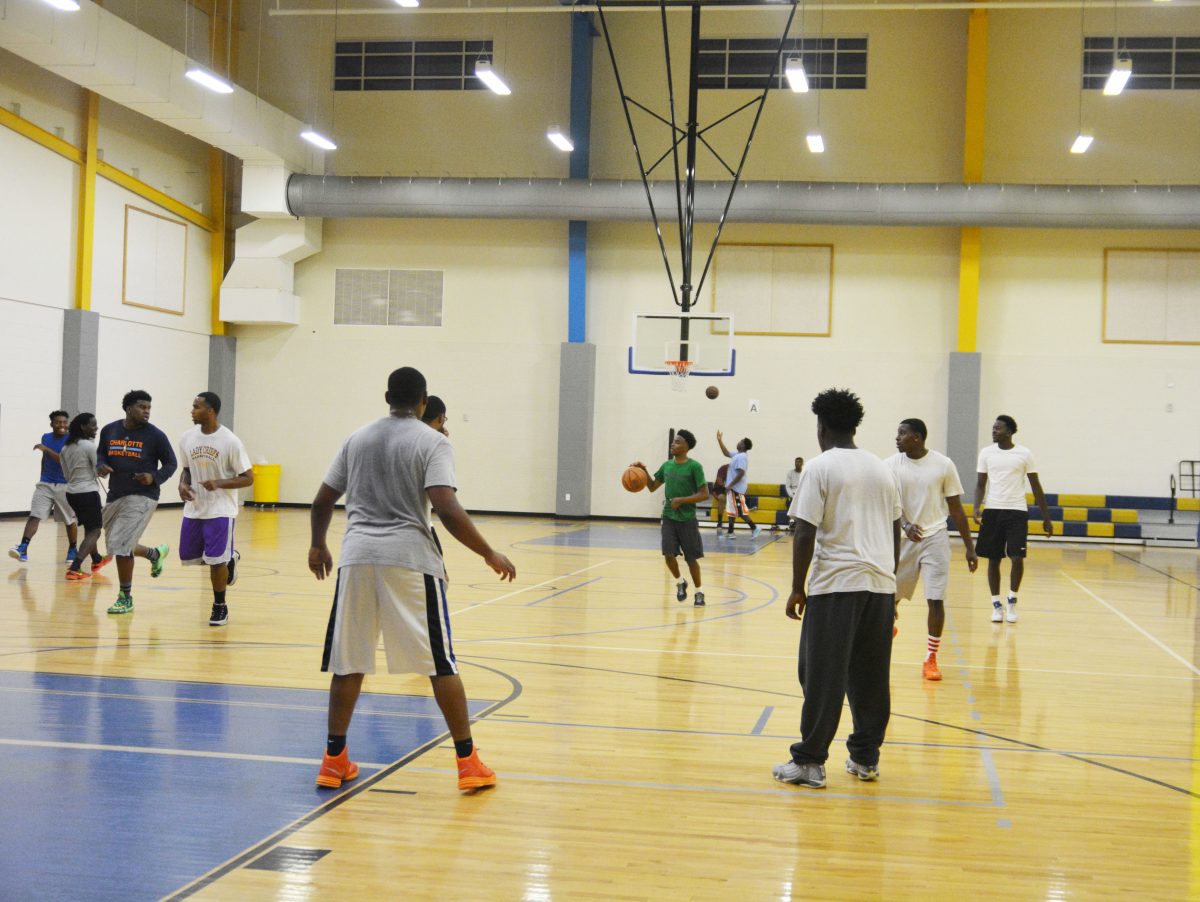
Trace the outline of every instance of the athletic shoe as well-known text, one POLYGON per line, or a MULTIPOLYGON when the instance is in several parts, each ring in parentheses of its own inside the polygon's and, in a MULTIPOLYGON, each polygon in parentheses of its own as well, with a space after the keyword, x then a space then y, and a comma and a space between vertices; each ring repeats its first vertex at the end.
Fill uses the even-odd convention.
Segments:
POLYGON ((722 529, 718 528, 716 531, 716 538, 718 541, 723 540, 727 538, 726 532, 722 529))
POLYGON ((227 578, 227 585, 232 586, 237 580, 238 574, 237 565, 240 560, 240 552, 233 549, 230 561, 227 564, 228 573, 227 578))
POLYGON ((77 548, 74 546, 69 547, 64 563, 73 564, 75 559, 77 556, 77 548))
POLYGON ((1001 604, 996 601, 993 605, 993 610, 991 618, 991 622, 995 623, 999 623, 1003 621, 1003 609, 1001 604))
POLYGON ((120 592, 116 601, 107 609, 107 613, 112 614, 123 614, 131 612, 134 606, 131 596, 123 592, 120 592))
POLYGON ((221 626, 227 624, 229 617, 227 604, 214 602, 211 610, 209 624, 211 626, 221 626))
POLYGON ((23 544, 20 544, 9 549, 9 556, 21 562, 28 562, 27 550, 27 546, 23 544))
POLYGON ((98 561, 93 561, 91 568, 91 572, 93 575, 113 561, 113 555, 110 554, 103 557, 98 561))
POLYGON ((1016 623, 1018 620, 1017 608, 1015 603, 1008 603, 1007 609, 1006 620, 1010 623, 1016 623))
POLYGON ((338 756, 330 756, 326 751, 324 755, 322 764, 315 782, 318 787, 335 789, 340 787, 344 781, 354 780, 358 776, 359 770, 358 765, 348 759, 348 750, 344 748, 338 756))
POLYGON ((706 605, 704 593, 701 591, 696 591, 694 594, 694 606, 704 606, 706 605))
POLYGON ((481 761, 478 755, 478 749, 473 749, 471 754, 467 758, 456 757, 458 772, 458 790, 463 791, 472 791, 496 785, 497 779, 495 773, 481 761))
POLYGON ((169 546, 165 544, 161 544, 155 547, 159 556, 151 563, 151 578, 157 578, 162 574, 165 564, 165 560, 169 552, 169 546))
POLYGON ((758 538, 762 532, 762 528, 756 525, 751 532, 751 538, 754 539, 758 538))
POLYGON ((686 580, 682 580, 677 583, 677 588, 676 595, 677 601, 682 602, 686 600, 687 594, 687 584, 686 580))
POLYGON ((81 570, 71 569, 67 569, 65 578, 69 581, 80 581, 90 578, 92 574, 81 570))
POLYGON ((846 759, 846 769, 847 773, 857 776, 860 781, 869 782, 878 780, 879 776, 879 771, 877 765, 866 765, 856 762, 851 758, 846 759))
POLYGON ((788 761, 773 767, 772 774, 776 781, 815 788, 824 788, 826 784, 825 766, 811 763, 798 764, 793 761, 788 761))
POLYGON ((936 655, 930 657, 923 662, 923 679, 930 681, 942 681, 942 674, 937 664, 936 655))

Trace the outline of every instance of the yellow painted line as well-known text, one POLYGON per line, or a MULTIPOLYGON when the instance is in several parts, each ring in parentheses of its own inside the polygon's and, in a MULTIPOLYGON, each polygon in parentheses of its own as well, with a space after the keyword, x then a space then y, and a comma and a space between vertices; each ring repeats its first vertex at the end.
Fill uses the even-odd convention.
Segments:
POLYGON ((80 178, 80 199, 77 226, 76 290, 76 308, 82 310, 90 310, 91 302, 94 243, 98 134, 98 120, 99 96, 91 91, 85 93, 85 141, 80 178))
POLYGON ((960 265, 957 340, 956 348, 958 352, 975 352, 977 348, 977 337, 979 294, 979 267, 981 251, 981 229, 975 227, 961 228, 960 247, 960 265))
POLYGON ((163 208, 185 220, 210 232, 216 231, 216 225, 212 219, 200 213, 190 206, 162 192, 107 163, 99 161, 96 167, 97 174, 135 194, 163 208))
POLYGON ((83 163, 83 152, 77 147, 4 108, 0 108, 0 124, 77 164, 83 163))
POLYGON ((1115 533, 1114 523, 1088 523, 1087 528, 1087 537, 1113 537, 1115 533))
MULTIPOLYGON (((1058 497, 1058 505, 1065 507, 1102 508, 1106 507, 1107 496, 1099 494, 1060 494, 1058 497)), ((1031 497, 1029 503, 1033 503, 1031 497)))

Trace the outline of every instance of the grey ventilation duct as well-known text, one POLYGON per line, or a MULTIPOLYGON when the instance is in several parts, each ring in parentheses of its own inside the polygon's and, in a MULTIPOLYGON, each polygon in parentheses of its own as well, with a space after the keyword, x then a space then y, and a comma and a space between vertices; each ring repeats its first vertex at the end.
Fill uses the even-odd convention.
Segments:
MULTIPOLYGON (((744 182, 737 190, 728 218, 734 222, 852 225, 1057 228, 1200 229, 1200 187, 870 184, 789 182, 744 182)), ((644 221, 650 219, 645 191, 640 181, 378 178, 293 175, 287 185, 287 202, 293 215, 332 218, 433 218, 644 221)), ((696 183, 697 221, 717 221, 729 190, 727 181, 696 183)), ((653 183, 653 197, 663 222, 674 221, 675 194, 671 183, 653 183)))

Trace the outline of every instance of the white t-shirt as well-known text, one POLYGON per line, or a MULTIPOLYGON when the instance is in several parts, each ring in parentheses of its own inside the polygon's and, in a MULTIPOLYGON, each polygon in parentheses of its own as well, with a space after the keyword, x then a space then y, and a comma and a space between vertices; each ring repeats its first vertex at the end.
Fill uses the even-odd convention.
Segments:
POLYGON ((238 489, 223 489, 207 490, 200 484, 207 480, 229 479, 238 476, 252 468, 250 459, 240 439, 224 425, 211 434, 204 434, 200 426, 196 425, 185 433, 180 441, 180 466, 189 470, 192 490, 195 494, 195 500, 184 502, 184 516, 193 519, 212 519, 237 516, 239 511, 238 489))
POLYGON ((403 567, 442 579, 446 578, 443 560, 429 523, 426 488, 441 486, 455 488, 452 446, 446 438, 417 418, 389 416, 360 428, 346 440, 322 481, 346 496, 347 528, 337 565, 368 564, 403 567))
POLYGON ((67 480, 66 491, 75 494, 93 492, 100 492, 100 485, 97 478, 97 448, 94 441, 82 438, 73 443, 65 444, 60 452, 60 465, 67 480))
POLYGON ((787 471, 784 484, 786 494, 788 498, 794 498, 796 494, 800 479, 802 475, 802 471, 797 471, 793 468, 787 471))
POLYGON ((980 449, 977 464, 977 473, 986 473, 988 478, 986 492, 985 507, 998 510, 1027 510, 1025 490, 1027 474, 1038 473, 1033 456, 1028 448, 1016 444, 1009 450, 1001 449, 996 443, 980 449))
POLYGON ((741 474, 737 482, 728 483, 727 487, 729 491, 740 494, 745 494, 748 489, 748 454, 739 451, 733 454, 729 463, 728 478, 731 478, 736 471, 740 470, 741 474))
POLYGON ((833 448, 823 452, 806 465, 795 497, 789 509, 790 517, 804 520, 817 527, 816 543, 808 588, 809 595, 862 591, 891 594, 896 590, 893 522, 901 517, 900 497, 892 473, 880 459, 865 450, 833 448))
POLYGON ((927 537, 946 529, 949 511, 946 498, 962 495, 963 488, 955 465, 948 457, 930 449, 921 459, 913 459, 903 453, 896 453, 885 461, 896 477, 901 497, 901 502, 906 520, 919 526, 923 535, 927 537))

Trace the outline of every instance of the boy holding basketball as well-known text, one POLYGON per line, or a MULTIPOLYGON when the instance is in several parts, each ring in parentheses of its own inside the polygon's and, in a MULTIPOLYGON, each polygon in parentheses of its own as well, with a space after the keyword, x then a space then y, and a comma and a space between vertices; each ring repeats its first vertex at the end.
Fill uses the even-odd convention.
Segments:
POLYGON ((698 561, 704 555, 695 506, 710 496, 701 464, 688 457, 688 452, 695 447, 696 439, 690 431, 683 429, 677 431, 671 446, 672 458, 664 462, 651 479, 645 466, 639 461, 631 465, 647 473, 648 489, 652 492, 665 485, 661 527, 662 551, 668 569, 677 582, 676 598, 680 602, 686 601, 688 584, 681 574, 676 557, 682 553, 694 583, 694 606, 705 606, 705 600, 701 585, 701 573, 698 561))

